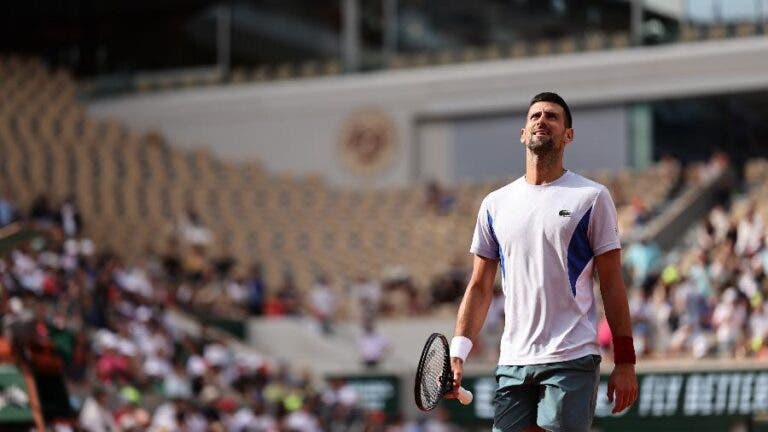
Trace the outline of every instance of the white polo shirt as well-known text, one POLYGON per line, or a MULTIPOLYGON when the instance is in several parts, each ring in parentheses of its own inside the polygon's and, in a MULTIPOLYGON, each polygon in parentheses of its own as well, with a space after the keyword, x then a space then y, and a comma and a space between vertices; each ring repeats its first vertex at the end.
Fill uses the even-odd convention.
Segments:
POLYGON ((543 185, 530 185, 523 177, 489 194, 482 202, 470 250, 473 254, 499 260, 505 303, 505 327, 501 341, 499 365, 527 365, 571 360, 590 354, 598 354, 596 312, 593 291, 593 257, 620 247, 615 206, 608 190, 603 185, 568 171, 554 182, 543 185))

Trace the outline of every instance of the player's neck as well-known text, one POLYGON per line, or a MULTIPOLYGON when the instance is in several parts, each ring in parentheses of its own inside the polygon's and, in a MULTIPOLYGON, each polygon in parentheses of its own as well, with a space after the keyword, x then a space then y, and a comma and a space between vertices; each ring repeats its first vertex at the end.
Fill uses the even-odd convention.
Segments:
POLYGON ((561 177, 566 171, 563 166, 563 162, 562 157, 553 157, 539 156, 527 151, 526 160, 526 170, 525 179, 528 184, 539 185, 550 183, 561 177))

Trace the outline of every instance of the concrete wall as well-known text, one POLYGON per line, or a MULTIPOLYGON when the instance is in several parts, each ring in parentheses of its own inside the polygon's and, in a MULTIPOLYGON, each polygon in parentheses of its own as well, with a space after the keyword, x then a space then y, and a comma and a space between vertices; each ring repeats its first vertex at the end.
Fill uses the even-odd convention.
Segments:
MULTIPOLYGON (((272 170, 321 173, 333 183, 348 187, 399 185, 436 173, 438 177, 455 178, 458 161, 450 155, 440 156, 440 140, 450 147, 452 134, 444 128, 464 119, 486 119, 516 115, 524 109, 532 95, 544 89, 560 92, 577 111, 597 109, 588 129, 576 124, 577 137, 592 130, 598 137, 601 126, 617 121, 617 108, 641 101, 768 88, 768 37, 738 39, 489 62, 274 83, 246 84, 95 101, 89 105, 90 112, 98 116, 117 116, 135 129, 159 128, 180 146, 210 146, 215 153, 230 159, 259 158, 272 170), (346 169, 339 156, 338 147, 340 132, 345 119, 359 110, 372 107, 381 110, 394 121, 396 149, 393 163, 374 176, 361 176, 346 169)), ((580 152, 568 157, 571 164, 591 162, 593 156, 603 154, 605 143, 590 144, 579 141, 580 152)), ((626 157, 619 145, 609 159, 611 163, 626 163, 626 157)))
MULTIPOLYGON (((444 152, 450 155, 448 163, 450 175, 446 175, 449 182, 468 180, 488 180, 521 176, 525 169, 525 153, 522 145, 519 141, 520 131, 525 119, 525 112, 519 111, 509 115, 459 119, 452 121, 448 126, 449 131, 444 152)), ((617 169, 627 165, 628 138, 627 111, 623 106, 609 106, 597 108, 585 107, 571 110, 574 119, 575 137, 573 143, 565 150, 566 167, 577 172, 581 172, 599 169, 617 169)))

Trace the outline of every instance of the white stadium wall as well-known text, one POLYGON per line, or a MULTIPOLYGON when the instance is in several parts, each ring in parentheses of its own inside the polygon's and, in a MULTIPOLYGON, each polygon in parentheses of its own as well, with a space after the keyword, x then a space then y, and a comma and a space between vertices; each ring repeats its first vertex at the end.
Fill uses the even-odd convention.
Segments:
MULTIPOLYGON (((518 139, 525 115, 525 111, 514 111, 508 114, 419 122, 416 127, 418 132, 415 142, 415 159, 417 178, 433 178, 446 183, 459 181, 490 180, 520 176, 524 171, 524 150, 518 139)), ((629 135, 627 110, 622 104, 602 107, 575 107, 572 111, 574 119, 575 139, 566 152, 566 167, 578 171, 591 171, 599 169, 616 169, 626 165, 629 135)))
POLYGON ((512 167, 520 164, 522 154, 516 137, 529 97, 541 90, 559 91, 573 107, 576 139, 566 162, 574 170, 624 167, 628 162, 632 104, 661 99, 764 89, 768 86, 768 37, 756 37, 530 58, 280 82, 244 84, 97 100, 90 103, 89 110, 96 116, 116 116, 135 129, 161 129, 175 145, 189 147, 204 146, 225 159, 260 159, 271 171, 321 174, 334 184, 349 187, 406 185, 416 179, 435 178, 449 182, 464 178, 482 178, 484 161, 505 158, 512 167), (468 167, 462 164, 474 145, 483 150, 468 167), (345 148, 339 142, 356 143, 345 148))

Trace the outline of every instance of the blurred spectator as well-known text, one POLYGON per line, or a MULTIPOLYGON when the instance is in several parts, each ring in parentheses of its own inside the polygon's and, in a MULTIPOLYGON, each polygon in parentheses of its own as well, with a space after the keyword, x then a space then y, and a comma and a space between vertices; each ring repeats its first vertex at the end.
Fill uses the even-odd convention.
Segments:
POLYGON ((95 366, 95 372, 97 377, 101 382, 108 383, 112 383, 133 380, 136 376, 133 372, 130 358, 122 353, 119 348, 120 342, 116 336, 110 332, 104 332, 99 343, 99 348, 97 348, 97 360, 95 366))
POLYGON ((710 157, 706 162, 693 164, 692 167, 697 169, 689 169, 689 175, 693 181, 700 184, 708 181, 722 174, 724 170, 728 169, 730 162, 728 155, 721 151, 717 150, 712 153, 710 157))
POLYGON ((337 297, 326 276, 322 275, 317 277, 316 281, 311 289, 310 296, 310 306, 312 315, 315 317, 322 333, 326 335, 333 333, 333 321, 337 311, 337 297))
POLYGON ((71 238, 79 236, 82 231, 82 220, 79 209, 78 209, 74 195, 69 195, 62 204, 58 212, 58 221, 66 237, 71 238))
POLYGON ((339 404, 349 406, 353 406, 357 404, 359 396, 355 388, 347 383, 343 378, 338 377, 329 378, 328 388, 322 393, 321 398, 322 402, 329 406, 333 406, 339 404))
POLYGON ((212 266, 216 277, 222 279, 229 279, 233 270, 237 266, 237 261, 227 244, 221 244, 222 249, 219 255, 213 259, 212 266))
POLYGON ((716 243, 721 243, 725 241, 728 234, 731 230, 731 221, 723 206, 718 205, 711 210, 709 218, 714 229, 714 236, 713 241, 716 243))
POLYGON ((187 252, 183 259, 182 264, 185 280, 191 283, 196 288, 203 282, 207 272, 209 271, 209 264, 206 255, 206 249, 204 245, 200 244, 194 244, 187 252))
POLYGON ((443 189, 437 181, 434 180, 427 182, 425 193, 425 206, 428 211, 438 215, 446 215, 451 212, 455 204, 455 199, 453 195, 447 191, 443 189))
POLYGON ((66 377, 71 381, 77 383, 82 383, 86 378, 88 370, 90 353, 86 334, 82 332, 76 333, 72 351, 72 355, 70 361, 65 364, 65 369, 66 377))
POLYGON ((318 417, 312 410, 312 405, 309 401, 300 407, 301 408, 292 412, 286 416, 283 422, 283 427, 287 430, 293 432, 320 432, 322 431, 318 417))
POLYGON ((398 274, 391 278, 384 281, 383 287, 385 303, 382 307, 382 312, 390 316, 413 316, 423 312, 424 309, 419 297, 419 291, 408 274, 398 274))
POLYGON ((351 297, 356 300, 355 305, 357 308, 357 313, 352 315, 354 318, 373 317, 377 316, 381 309, 382 295, 382 287, 379 282, 364 276, 360 275, 355 278, 354 282, 349 285, 348 291, 351 297))
POLYGON ((715 244, 717 235, 715 226, 712 219, 712 212, 710 212, 710 216, 706 218, 704 222, 696 228, 696 242, 698 247, 704 250, 711 248, 715 244))
POLYGON ((373 319, 364 319, 363 326, 363 330, 358 342, 358 347, 361 360, 364 366, 369 369, 376 369, 389 351, 390 347, 390 342, 388 338, 377 330, 373 319))
POLYGON ((236 311, 240 315, 239 311, 243 309, 247 302, 249 297, 248 289, 245 285, 244 278, 240 277, 234 278, 227 277, 229 278, 217 281, 222 284, 227 297, 220 297, 218 300, 216 312, 225 316, 236 311))
POLYGON ((227 428, 228 432, 248 432, 252 431, 267 432, 278 432, 279 428, 276 419, 268 413, 264 401, 259 398, 253 398, 249 404, 240 408, 230 419, 227 428))
POLYGON ((0 227, 3 227, 15 221, 19 218, 18 210, 15 204, 10 195, 9 191, 4 189, 2 195, 0 195, 0 227))
POLYGON ((666 294, 666 288, 660 284, 655 287, 651 296, 650 306, 654 312, 653 319, 651 323, 655 341, 654 346, 654 351, 661 352, 665 352, 668 348, 672 330, 670 323, 672 315, 672 308, 666 294))
POLYGON ((645 224, 652 219, 652 215, 644 201, 640 196, 633 196, 631 202, 631 209, 633 216, 633 222, 635 226, 641 226, 645 224))
POLYGON ((293 316, 297 316, 301 314, 301 300, 299 291, 295 283, 291 271, 285 271, 283 275, 283 282, 277 292, 275 299, 279 304, 279 309, 285 314, 293 316))
POLYGON ((321 394, 320 399, 328 408, 323 417, 323 422, 328 430, 363 430, 364 414, 358 405, 359 397, 357 390, 352 386, 345 382, 343 378, 336 377, 331 379, 329 383, 329 387, 321 394))
POLYGON ((278 317, 286 315, 286 306, 277 294, 278 293, 267 293, 264 306, 264 315, 270 317, 278 317))
POLYGON ((631 278, 631 286, 641 286, 645 285, 646 280, 659 264, 661 257, 661 252, 658 246, 654 243, 646 239, 643 239, 638 242, 633 243, 627 250, 624 256, 624 264, 628 267, 631 278))
POLYGON ((432 303, 435 304, 448 303, 452 304, 460 300, 464 292, 469 275, 469 271, 465 268, 463 258, 456 257, 452 262, 448 271, 434 279, 431 289, 432 303))
POLYGON ((200 246, 205 247, 210 245, 213 240, 213 235, 209 228, 205 225, 200 217, 198 212, 191 207, 188 207, 184 215, 179 222, 178 227, 180 237, 188 244, 194 246, 200 246))
MULTIPOLYGON (((630 313, 632 320, 632 332, 634 336, 637 347, 636 352, 638 356, 642 356, 651 352, 652 324, 654 311, 651 306, 648 296, 648 290, 644 287, 638 287, 630 289, 629 300, 630 313)), ((598 332, 601 347, 607 348, 607 345, 598 332)))
POLYGON ((166 277, 173 283, 180 281, 182 274, 182 264, 180 258, 179 246, 176 237, 169 237, 166 243, 166 247, 161 257, 161 261, 166 277))
POLYGON ((713 294, 711 280, 709 255, 708 255, 704 249, 695 251, 695 260, 689 269, 688 274, 695 286, 700 296, 707 298, 713 294))
POLYGON ((248 303, 248 309, 251 315, 262 315, 264 312, 264 308, 266 293, 266 286, 262 274, 261 265, 258 263, 254 263, 251 267, 250 273, 245 282, 245 285, 248 295, 247 299, 248 303))
POLYGON ((150 419, 149 413, 141 407, 141 396, 139 390, 132 386, 128 385, 120 389, 119 394, 119 400, 118 407, 113 414, 115 420, 121 431, 127 432, 138 431, 145 431, 149 425, 150 419))
POLYGON ((58 218, 51 206, 48 197, 44 194, 40 194, 33 200, 30 212, 30 219, 34 222, 38 223, 44 226, 51 226, 57 222, 58 222, 58 218))
POLYGON ((748 210, 746 216, 740 220, 737 227, 736 242, 734 248, 735 252, 741 256, 752 256, 757 252, 761 245, 765 232, 765 226, 761 217, 757 212, 754 203, 748 210))
POLYGON ((740 338, 742 328, 745 324, 747 319, 747 305, 743 298, 740 296, 735 288, 729 287, 722 293, 722 301, 715 308, 712 317, 712 323, 715 327, 719 354, 724 357, 730 357, 734 355, 740 338))
POLYGON ((80 412, 79 419, 80 426, 87 432, 115 432, 120 430, 117 425, 112 414, 107 407, 107 393, 102 389, 98 387, 93 390, 93 394, 86 399, 80 412))
POLYGON ((764 302, 762 301, 756 303, 756 305, 749 319, 750 343, 750 350, 755 353, 760 353, 763 348, 767 345, 768 331, 768 311, 764 302))
POLYGON ((163 377, 163 392, 164 396, 173 399, 187 399, 193 396, 192 385, 190 378, 186 375, 185 366, 181 359, 176 359, 173 363, 173 368, 163 377))

